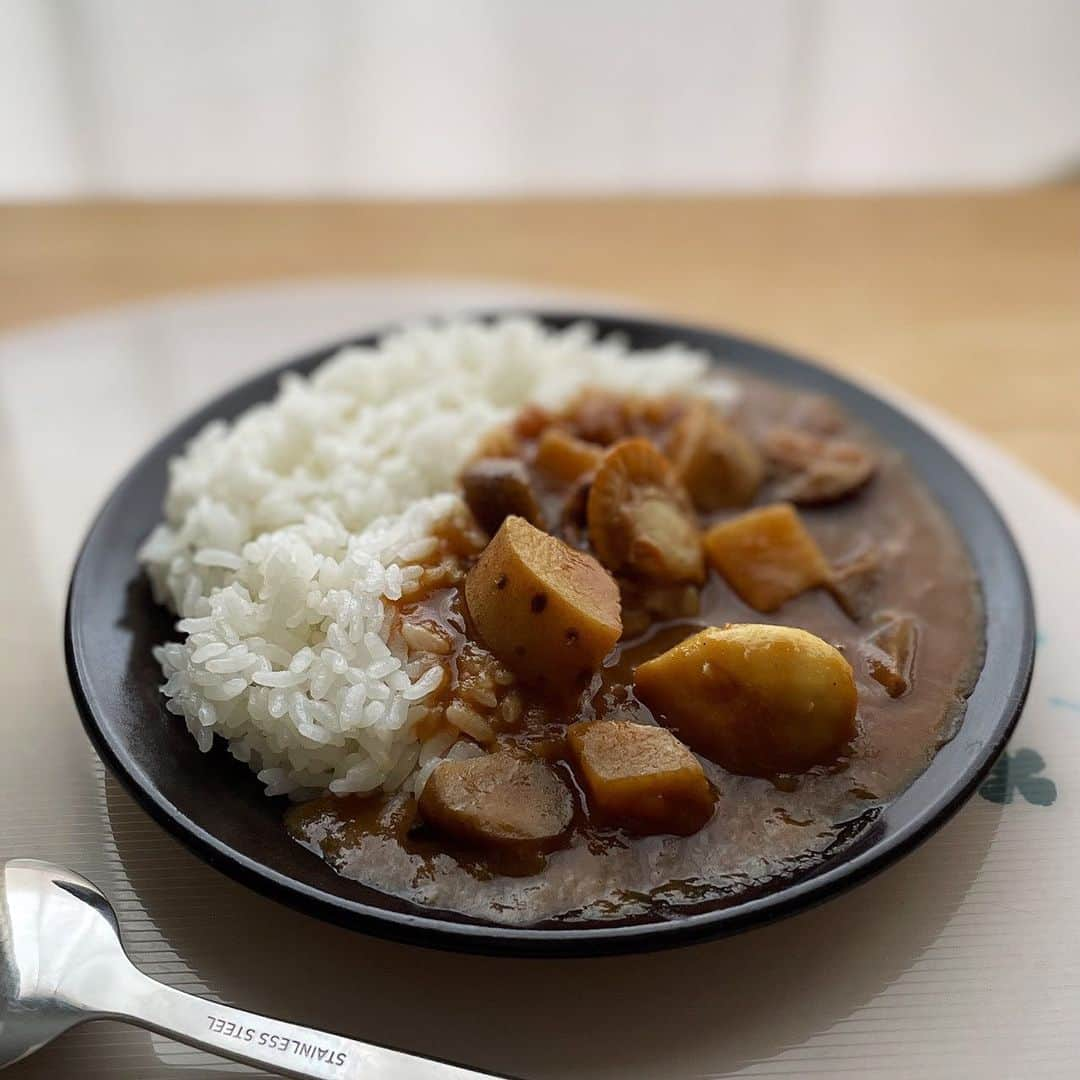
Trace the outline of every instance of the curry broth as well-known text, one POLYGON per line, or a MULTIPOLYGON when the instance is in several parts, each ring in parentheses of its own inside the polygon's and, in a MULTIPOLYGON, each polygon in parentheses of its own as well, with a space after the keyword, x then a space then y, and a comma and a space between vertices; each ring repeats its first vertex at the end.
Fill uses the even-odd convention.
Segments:
MULTIPOLYGON (((491 855, 458 847, 426 829, 411 793, 319 799, 291 808, 286 819, 292 836, 323 856, 341 875, 419 903, 507 923, 616 918, 669 912, 682 906, 724 902, 809 869, 859 831, 851 823, 870 820, 873 810, 901 792, 926 766, 939 746, 954 735, 982 655, 983 615, 973 568, 955 531, 895 451, 879 446, 870 434, 840 415, 829 402, 752 379, 739 379, 742 392, 734 423, 755 440, 779 423, 824 430, 875 448, 881 459, 871 484, 844 501, 799 510, 829 561, 837 565, 875 546, 884 560, 872 608, 914 615, 917 637, 911 687, 894 699, 872 674, 865 643, 874 626, 871 618, 852 619, 823 588, 805 592, 769 616, 747 606, 716 572, 709 572, 696 613, 662 619, 618 644, 581 694, 566 705, 521 689, 521 716, 497 731, 499 745, 525 748, 550 762, 574 793, 574 821, 564 847, 548 854, 491 855), (698 755, 717 796, 714 814, 703 828, 689 836, 636 836, 592 820, 567 758, 565 728, 575 720, 617 717, 655 724, 651 711, 633 694, 632 669, 703 627, 740 622, 769 623, 804 628, 838 648, 852 665, 859 697, 857 735, 845 758, 802 775, 761 778, 735 775, 698 755)), ((448 661, 454 676, 471 646, 459 588, 449 586, 412 602, 453 641, 448 661)), ((565 494, 545 489, 539 493, 546 515, 555 515, 565 494)), ((775 501, 776 486, 766 482, 753 504, 775 501)), ((704 527, 742 511, 733 510, 700 516, 704 527)))

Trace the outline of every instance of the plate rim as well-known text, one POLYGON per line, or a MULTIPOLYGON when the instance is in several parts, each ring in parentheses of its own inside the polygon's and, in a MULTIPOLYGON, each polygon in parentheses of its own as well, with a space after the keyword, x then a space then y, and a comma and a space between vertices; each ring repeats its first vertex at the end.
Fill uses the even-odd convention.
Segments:
MULTIPOLYGON (((107 767, 148 814, 206 863, 257 892, 305 913, 348 928, 415 945, 502 956, 585 956, 647 951, 688 945, 787 917, 847 891, 897 862, 945 824, 971 796, 992 767, 1017 725, 1033 674, 1035 647, 1035 611, 1028 573, 1014 537, 995 503, 964 463, 918 420, 868 387, 790 349, 717 328, 646 314, 522 305, 416 317, 384 324, 299 353, 234 383, 171 425, 121 476, 90 523, 74 563, 65 604, 64 650, 69 682, 85 732, 107 767), (978 564, 981 549, 991 543, 1008 581, 978 579, 986 597, 986 656, 972 688, 972 698, 985 679, 1003 675, 1006 684, 991 734, 949 784, 902 825, 830 868, 729 906, 630 925, 532 928, 487 922, 458 922, 433 912, 401 912, 334 895, 268 867, 223 842, 164 797, 136 766, 106 719, 99 716, 87 690, 80 607, 93 542, 126 488, 183 434, 184 442, 228 401, 261 381, 275 389, 281 376, 290 371, 309 371, 344 348, 370 343, 404 325, 426 324, 464 316, 485 320, 526 315, 556 328, 579 322, 593 324, 601 334, 653 335, 703 348, 715 359, 745 369, 750 356, 807 379, 820 392, 860 402, 862 423, 868 410, 911 436, 920 452, 944 465, 965 496, 964 514, 977 512, 989 527, 975 544, 952 508, 931 492, 978 564), (991 607, 987 592, 1011 587, 1018 605, 1012 612, 1013 662, 1007 672, 991 668, 991 607), (745 351, 742 363, 731 354, 745 351)), ((938 757, 885 808, 893 808, 928 775, 938 757)), ((920 480, 933 490, 931 479, 917 468, 920 480)), ((950 744, 960 738, 968 713, 950 744)))

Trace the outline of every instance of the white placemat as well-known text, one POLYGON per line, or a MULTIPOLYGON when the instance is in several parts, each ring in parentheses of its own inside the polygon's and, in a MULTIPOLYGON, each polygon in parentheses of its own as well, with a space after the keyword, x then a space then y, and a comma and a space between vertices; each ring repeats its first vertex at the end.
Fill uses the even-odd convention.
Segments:
MULTIPOLYGON (((904 402, 978 473, 1016 531, 1033 575, 1040 628, 1039 652, 1030 700, 1008 754, 969 806, 915 854, 858 889, 796 918, 730 939, 664 954, 585 961, 475 959, 391 944, 330 927, 256 896, 200 863, 152 822, 104 772, 89 748, 69 697, 61 650, 62 605, 70 564, 93 511, 136 454, 191 407, 258 368, 300 349, 410 313, 504 303, 570 303, 575 297, 522 287, 436 282, 340 282, 288 285, 151 304, 54 325, 0 339, 0 478, 5 504, 0 561, 5 618, 0 630, 0 853, 55 859, 91 876, 115 900, 131 957, 147 972, 173 985, 301 1022, 525 1077, 876 1076, 1076 1077, 1080 1071, 1080 872, 1071 860, 1072 836, 1080 827, 1080 694, 1075 625, 1080 609, 1080 514, 1073 505, 986 442, 910 400, 904 402)), ((10 1073, 13 1078, 259 1076, 143 1032, 104 1022, 80 1028, 10 1073)))

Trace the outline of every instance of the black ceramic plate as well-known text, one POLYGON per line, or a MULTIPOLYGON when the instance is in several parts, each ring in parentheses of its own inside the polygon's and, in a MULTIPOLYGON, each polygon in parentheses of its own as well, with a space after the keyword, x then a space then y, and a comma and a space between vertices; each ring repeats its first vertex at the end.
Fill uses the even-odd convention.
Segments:
POLYGON ((257 402, 271 399, 284 369, 308 372, 349 342, 341 341, 287 363, 228 392, 178 426, 140 460, 118 486, 92 526, 74 570, 67 609, 66 648, 70 681, 86 730, 103 759, 147 811, 209 863, 261 892, 309 913, 349 927, 420 944, 504 954, 597 954, 667 947, 736 931, 802 909, 862 880, 902 856, 948 819, 970 796, 1003 747, 1016 722, 1027 688, 1033 663, 1034 617, 1027 577, 1012 537, 988 497, 962 465, 922 428, 874 395, 798 358, 721 333, 649 320, 561 313, 541 315, 552 326, 588 317, 604 334, 619 330, 635 348, 653 348, 676 340, 705 350, 726 364, 806 390, 829 394, 888 443, 899 448, 952 519, 968 546, 984 590, 986 609, 986 662, 975 686, 960 733, 936 755, 928 769, 861 831, 855 841, 807 875, 730 905, 663 920, 509 928, 419 907, 340 878, 319 859, 287 838, 282 822, 283 800, 267 800, 254 776, 220 747, 203 756, 181 723, 164 711, 152 646, 170 636, 171 618, 154 604, 136 563, 136 549, 160 518, 168 461, 211 418, 230 418, 257 402))

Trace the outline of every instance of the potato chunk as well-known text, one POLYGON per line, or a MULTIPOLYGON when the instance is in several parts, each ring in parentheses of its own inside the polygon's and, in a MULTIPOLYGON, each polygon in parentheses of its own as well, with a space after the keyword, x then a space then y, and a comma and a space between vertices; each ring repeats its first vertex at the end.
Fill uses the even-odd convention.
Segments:
POLYGON ((606 454, 594 478, 587 499, 588 538, 600 561, 613 571, 667 583, 702 583, 705 575, 700 533, 688 496, 675 479, 670 463, 648 439, 634 437, 615 444, 606 454))
POLYGON ((517 515, 540 528, 544 528, 543 515, 524 465, 516 459, 482 458, 472 462, 461 475, 465 500, 480 527, 490 536, 494 534, 508 515, 517 515))
POLYGON ((525 681, 554 690, 577 690, 616 643, 622 631, 618 585, 594 558, 533 527, 521 517, 508 517, 466 577, 465 594, 469 613, 484 645, 525 681))
POLYGON ((635 669, 634 684, 638 697, 691 747, 734 773, 763 776, 805 772, 813 766, 834 761, 854 735, 857 695, 851 666, 836 649, 811 633, 795 628, 768 625, 736 624, 704 630, 635 669))
POLYGON ((535 463, 537 468, 561 484, 569 485, 598 466, 603 457, 603 451, 597 446, 584 441, 560 429, 552 427, 545 430, 537 444, 535 463))
POLYGON ((726 507, 744 506, 751 502, 761 483, 764 473, 764 465, 761 456, 752 444, 721 417, 715 407, 705 401, 694 401, 673 428, 665 451, 673 465, 676 478, 685 486, 698 510, 706 513, 726 507))
POLYGON ((470 846, 500 849, 529 848, 547 851, 556 844, 572 823, 573 803, 569 789, 550 767, 536 757, 500 751, 479 757, 444 761, 435 768, 425 785, 419 799, 420 814, 431 827, 446 836, 470 846))
POLYGON ((568 743, 572 761, 587 793, 589 804, 598 817, 639 834, 670 833, 687 836, 701 828, 712 815, 715 796, 700 764, 693 754, 666 729, 624 720, 580 722, 568 728, 568 743))
POLYGON ((705 535, 705 549, 711 563, 746 603, 762 612, 773 612, 787 601, 807 590, 825 584, 830 576, 830 566, 793 507, 782 503, 750 511, 716 525, 705 535))

